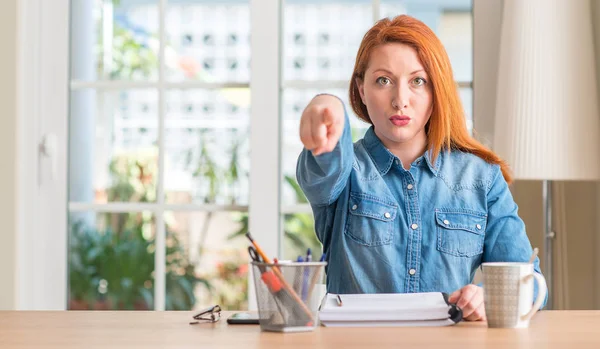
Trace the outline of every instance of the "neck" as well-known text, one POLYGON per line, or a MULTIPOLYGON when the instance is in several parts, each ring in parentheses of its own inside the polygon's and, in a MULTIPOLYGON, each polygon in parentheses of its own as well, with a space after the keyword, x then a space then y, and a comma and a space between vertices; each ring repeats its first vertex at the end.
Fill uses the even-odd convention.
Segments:
POLYGON ((394 142, 389 140, 384 137, 379 137, 382 142, 387 149, 401 160, 403 166, 406 170, 410 169, 412 163, 426 151, 427 147, 427 138, 423 130, 410 140, 405 142, 394 142))

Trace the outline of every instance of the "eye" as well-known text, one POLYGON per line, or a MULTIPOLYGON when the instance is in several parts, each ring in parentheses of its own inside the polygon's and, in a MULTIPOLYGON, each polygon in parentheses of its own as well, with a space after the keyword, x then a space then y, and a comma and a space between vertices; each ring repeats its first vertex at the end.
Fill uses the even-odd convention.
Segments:
POLYGON ((413 84, 417 86, 422 86, 426 84, 428 82, 423 78, 419 77, 415 77, 417 78, 413 79, 413 84))
POLYGON ((379 77, 376 81, 378 84, 383 86, 391 84, 391 80, 389 78, 385 77, 379 77))

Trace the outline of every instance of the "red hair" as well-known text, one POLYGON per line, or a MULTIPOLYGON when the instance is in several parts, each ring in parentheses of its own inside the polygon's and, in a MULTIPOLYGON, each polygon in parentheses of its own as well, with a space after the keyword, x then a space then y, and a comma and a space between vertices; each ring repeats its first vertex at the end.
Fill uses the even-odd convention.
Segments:
POLYGON ((454 149, 473 154, 492 164, 498 164, 506 181, 510 184, 512 180, 510 170, 506 162, 471 136, 467 129, 464 111, 460 100, 457 86, 454 80, 451 64, 444 47, 433 31, 422 22, 412 17, 405 15, 401 15, 392 19, 386 18, 379 20, 364 36, 358 51, 353 74, 350 83, 349 93, 350 103, 357 116, 363 120, 372 124, 366 106, 362 102, 358 87, 358 80, 363 81, 371 53, 376 47, 388 43, 401 43, 412 47, 416 52, 432 85, 433 97, 432 114, 425 128, 427 136, 427 146, 431 151, 431 159, 433 164, 441 151, 454 149))

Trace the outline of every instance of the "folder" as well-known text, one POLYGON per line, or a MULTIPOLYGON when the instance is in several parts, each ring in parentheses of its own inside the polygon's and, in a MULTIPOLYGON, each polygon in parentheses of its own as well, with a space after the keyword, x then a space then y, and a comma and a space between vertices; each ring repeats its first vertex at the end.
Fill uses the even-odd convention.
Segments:
POLYGON ((319 319, 322 325, 329 327, 379 327, 402 326, 446 326, 453 325, 462 320, 462 311, 454 304, 449 303, 447 294, 440 292, 430 292, 426 293, 388 294, 326 294, 321 303, 319 310, 319 319))

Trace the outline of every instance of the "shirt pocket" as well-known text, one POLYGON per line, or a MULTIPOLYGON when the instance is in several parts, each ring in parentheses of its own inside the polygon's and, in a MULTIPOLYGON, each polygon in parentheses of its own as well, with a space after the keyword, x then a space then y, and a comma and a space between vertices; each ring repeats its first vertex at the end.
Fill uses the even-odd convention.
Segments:
POLYGON ((435 215, 437 234, 437 249, 442 252, 455 256, 462 257, 472 257, 483 253, 487 214, 469 210, 458 210, 436 210, 435 215))
POLYGON ((352 239, 360 244, 368 246, 375 246, 389 244, 392 242, 393 230, 393 223, 396 217, 397 209, 397 205, 391 202, 385 202, 378 198, 373 196, 363 194, 351 193, 349 201, 349 213, 345 233, 352 239))

